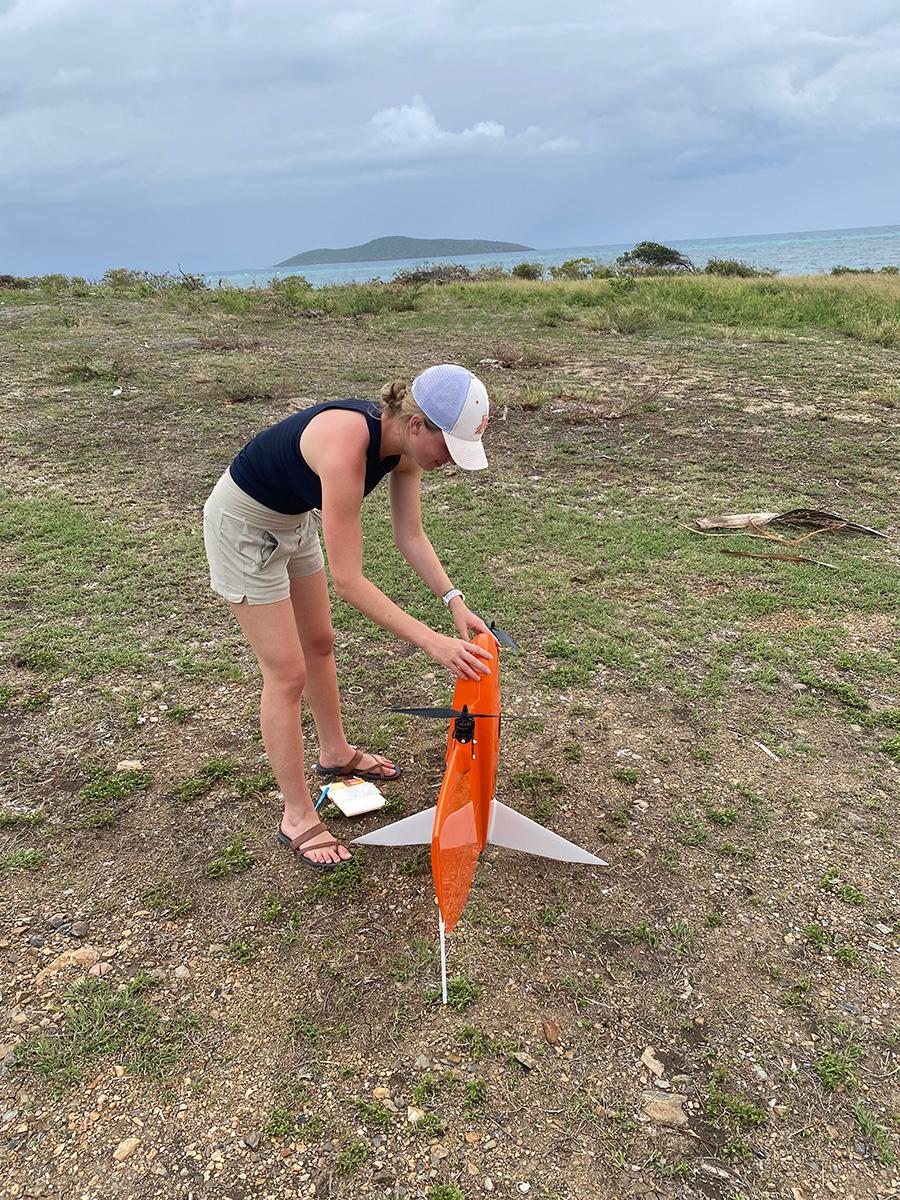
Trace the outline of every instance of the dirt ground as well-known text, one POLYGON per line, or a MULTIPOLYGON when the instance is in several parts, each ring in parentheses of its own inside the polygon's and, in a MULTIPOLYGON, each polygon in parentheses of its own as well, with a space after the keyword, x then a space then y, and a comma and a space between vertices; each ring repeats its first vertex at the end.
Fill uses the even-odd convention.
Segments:
MULTIPOLYGON (((195 310, 151 299, 0 303, 0 402, 3 406, 0 661, 0 1196, 82 1198, 404 1197, 408 1200, 682 1198, 900 1197, 897 808, 900 795, 899 352, 805 329, 770 340, 741 331, 690 328, 626 336, 537 323, 527 310, 479 311, 436 302, 413 312, 349 318, 195 310), (376 396, 382 383, 438 361, 459 361, 481 373, 492 396, 488 473, 436 472, 422 488, 426 527, 455 584, 522 645, 502 658, 505 726, 497 797, 610 861, 599 871, 488 849, 449 951, 452 1005, 440 1006, 436 910, 428 860, 423 851, 366 849, 349 869, 321 877, 276 846, 280 804, 257 731, 258 672, 225 607, 208 589, 199 523, 204 496, 245 439, 291 411, 327 397, 376 396), (698 516, 820 507, 881 530, 888 540, 827 532, 798 545, 696 532, 698 516), (815 558, 814 564, 733 555, 774 551, 815 558)), ((405 776, 387 787, 390 820, 435 803, 446 730, 390 714, 391 704, 447 704, 453 684, 435 665, 335 601, 336 655, 350 740, 393 755, 405 776)), ((446 615, 391 547, 385 488, 366 500, 366 573, 400 605, 449 633, 446 615)), ((331 812, 333 828, 349 838, 384 822, 384 814, 349 822, 331 812)), ((309 768, 316 762, 315 730, 305 718, 309 768)))

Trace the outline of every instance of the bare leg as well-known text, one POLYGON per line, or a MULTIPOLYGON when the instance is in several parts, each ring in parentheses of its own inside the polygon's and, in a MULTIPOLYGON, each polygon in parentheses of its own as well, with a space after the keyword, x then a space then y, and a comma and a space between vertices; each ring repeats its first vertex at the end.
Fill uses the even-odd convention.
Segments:
MULTIPOLYGON (((327 767, 344 765, 355 752, 347 741, 341 717, 339 691, 333 650, 334 638, 325 571, 321 570, 310 575, 290 580, 291 596, 297 632, 306 664, 306 683, 303 694, 313 714, 320 745, 320 762, 327 767)), ((382 756, 365 754, 358 765, 360 771, 373 770, 379 761, 391 769, 395 765, 382 756)))
MULTIPOLYGON (((305 777, 300 707, 306 677, 304 658, 294 619, 291 601, 286 599, 277 603, 252 606, 245 602, 228 604, 258 658, 263 675, 260 721, 263 740, 273 772, 284 796, 285 809, 281 827, 284 833, 293 839, 318 821, 305 777)), ((344 846, 318 851, 313 838, 311 848, 302 853, 317 862, 337 862, 352 857, 344 846)), ((319 840, 324 841, 332 836, 323 833, 319 840)))

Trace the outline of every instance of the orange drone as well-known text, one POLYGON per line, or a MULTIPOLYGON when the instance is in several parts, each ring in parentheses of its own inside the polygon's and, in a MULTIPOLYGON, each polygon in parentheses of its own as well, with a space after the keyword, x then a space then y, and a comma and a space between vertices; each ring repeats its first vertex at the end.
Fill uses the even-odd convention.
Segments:
POLYGON ((431 844, 432 869, 440 916, 443 1000, 446 1004, 446 966, 444 933, 452 931, 463 911, 481 852, 487 843, 562 861, 604 866, 606 862, 527 818, 495 799, 501 720, 499 668, 500 645, 516 647, 509 635, 492 627, 492 634, 477 634, 473 641, 491 653, 490 672, 476 680, 458 680, 452 708, 394 708, 395 712, 450 721, 446 755, 446 768, 436 806, 354 839, 354 844, 392 846, 431 844))

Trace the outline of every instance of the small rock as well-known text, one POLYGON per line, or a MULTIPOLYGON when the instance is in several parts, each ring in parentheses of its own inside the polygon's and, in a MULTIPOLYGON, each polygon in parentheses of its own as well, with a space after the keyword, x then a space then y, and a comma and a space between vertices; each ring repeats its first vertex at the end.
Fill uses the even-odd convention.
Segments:
POLYGON ((387 1099, 391 1097, 391 1092, 389 1088, 384 1086, 379 1086, 374 1088, 372 1093, 375 1098, 382 1099, 387 1099))
POLYGON ((533 1070, 537 1065, 535 1059, 525 1052, 516 1052, 511 1056, 515 1061, 527 1071, 533 1070))
POLYGON ((407 1110, 407 1118, 409 1123, 415 1125, 425 1118, 425 1110, 419 1107, 413 1106, 409 1106, 407 1110))
POLYGON ((258 1132, 253 1132, 244 1136, 243 1141, 244 1145, 252 1150, 256 1150, 260 1146, 261 1140, 261 1134, 258 1132))
POLYGON ((113 1158, 118 1162, 122 1162, 129 1158, 140 1146, 140 1139, 136 1137, 129 1137, 120 1142, 113 1154, 113 1158))
POLYGON ((28 938, 28 944, 39 949, 45 945, 45 939, 37 935, 33 935, 28 938))
POLYGON ((386 1168, 376 1172, 372 1178, 372 1182, 376 1184, 390 1184, 394 1182, 395 1178, 395 1173, 391 1170, 386 1168))
POLYGON ((664 1065, 655 1057, 654 1047, 647 1047, 642 1054, 640 1060, 643 1065, 647 1067, 654 1076, 659 1077, 664 1074, 664 1065))
POLYGON ((660 1093, 645 1092, 644 1097, 644 1111, 651 1120, 659 1124, 675 1126, 683 1126, 688 1123, 688 1119, 681 1107, 682 1097, 660 1093))
POLYGON ((482 1183, 485 1192, 492 1193, 494 1190, 494 1185, 490 1177, 485 1177, 482 1183))
POLYGON ((123 760, 117 763, 116 770, 118 772, 131 772, 142 771, 144 768, 142 763, 137 760, 123 760))
POLYGON ((60 914, 55 914, 49 918, 48 923, 51 928, 56 929, 65 924, 66 919, 64 915, 60 914))
POLYGON ((467 1131, 464 1136, 467 1143, 474 1145, 480 1141, 481 1135, 476 1131, 467 1131))
POLYGON ((419 1055, 415 1060, 413 1065, 416 1070, 424 1071, 429 1069, 431 1065, 430 1059, 424 1055, 419 1055))
POLYGON ((87 935, 88 931, 88 926, 86 922, 82 921, 73 922, 68 932, 69 936, 81 938, 87 935))
POLYGON ((526 1182, 521 1182, 516 1185, 519 1193, 524 1195, 530 1193, 530 1183, 526 1182))
POLYGON ((175 978, 181 982, 185 982, 191 978, 191 972, 189 968, 186 964, 180 964, 174 971, 175 978))
POLYGON ((112 964, 107 962, 99 962, 91 966, 88 972, 89 975, 93 977, 103 977, 110 973, 112 969, 112 964))
POLYGON ((547 1043, 551 1045, 556 1045, 560 1037, 560 1031, 558 1026, 554 1022, 544 1021, 542 1026, 544 1037, 547 1043))
POLYGON ((77 965, 88 969, 96 963, 100 957, 99 952, 93 947, 88 944, 75 949, 66 950, 39 972, 35 978, 35 984, 39 986, 48 976, 54 975, 71 965, 77 965))

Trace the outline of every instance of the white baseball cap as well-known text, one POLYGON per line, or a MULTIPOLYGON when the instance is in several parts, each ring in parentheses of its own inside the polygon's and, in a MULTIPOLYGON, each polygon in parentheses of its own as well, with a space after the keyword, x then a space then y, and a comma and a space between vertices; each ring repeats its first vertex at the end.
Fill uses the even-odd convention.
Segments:
POLYGON ((411 388, 414 401, 432 423, 440 428, 453 460, 461 467, 468 470, 484 469, 488 465, 481 439, 489 417, 489 401, 485 386, 476 376, 462 366, 451 364, 440 364, 426 369, 413 380, 411 388))

